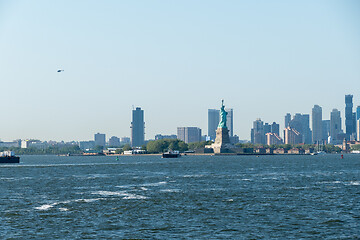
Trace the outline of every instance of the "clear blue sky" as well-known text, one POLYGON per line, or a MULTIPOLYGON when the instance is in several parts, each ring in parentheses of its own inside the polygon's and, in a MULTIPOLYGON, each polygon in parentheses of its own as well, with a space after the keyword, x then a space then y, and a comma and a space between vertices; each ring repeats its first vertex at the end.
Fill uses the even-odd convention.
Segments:
POLYGON ((207 108, 220 108, 222 97, 226 106, 234 109, 234 133, 239 135, 241 139, 249 139, 252 122, 259 117, 268 122, 276 121, 283 125, 285 113, 310 113, 314 103, 323 106, 323 119, 329 119, 331 108, 339 108, 344 119, 344 94, 354 94, 354 106, 360 105, 360 0, 292 1, 98 1, 36 0, 32 1, 0 0, 0 55, 1 107, 0 140, 35 138, 42 140, 91 140, 95 132, 107 133, 107 139, 111 136, 130 136, 130 126, 132 105, 145 109, 146 139, 153 138, 156 133, 175 134, 178 126, 198 126, 207 134, 207 108), (60 74, 55 71, 60 68, 66 70, 60 74))

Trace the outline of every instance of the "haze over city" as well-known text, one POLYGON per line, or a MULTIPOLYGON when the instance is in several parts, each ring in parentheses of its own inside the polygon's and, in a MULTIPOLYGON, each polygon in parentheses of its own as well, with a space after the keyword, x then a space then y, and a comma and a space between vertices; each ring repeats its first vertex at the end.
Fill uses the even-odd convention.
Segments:
POLYGON ((45 140, 85 140, 93 138, 94 133, 101 132, 111 136, 130 136, 131 108, 139 106, 145 111, 146 139, 154 138, 155 134, 176 134, 177 126, 198 126, 206 133, 208 108, 219 108, 224 97, 226 107, 234 109, 234 133, 242 139, 250 139, 250 129, 254 120, 259 117, 266 122, 276 121, 283 127, 285 113, 310 113, 315 103, 322 107, 323 119, 330 119, 330 113, 333 108, 339 109, 344 119, 344 94, 354 94, 354 107, 360 105, 360 1, 354 1, 195 1, 181 1, 177 2, 159 1, 0 1, 0 70, 2 113, 0 140, 35 138, 45 140))

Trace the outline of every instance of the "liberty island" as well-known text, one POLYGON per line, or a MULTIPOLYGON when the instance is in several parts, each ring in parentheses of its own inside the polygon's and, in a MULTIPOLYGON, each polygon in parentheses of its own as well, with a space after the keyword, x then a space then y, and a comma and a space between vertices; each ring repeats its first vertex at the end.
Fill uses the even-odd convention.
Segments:
POLYGON ((222 105, 220 110, 220 114, 221 118, 218 127, 216 131, 216 138, 214 143, 210 146, 206 146, 206 148, 211 149, 213 149, 214 154, 225 153, 234 153, 233 148, 234 148, 233 144, 230 143, 229 132, 229 131, 226 124, 227 120, 227 113, 225 110, 224 100, 222 100, 222 105))

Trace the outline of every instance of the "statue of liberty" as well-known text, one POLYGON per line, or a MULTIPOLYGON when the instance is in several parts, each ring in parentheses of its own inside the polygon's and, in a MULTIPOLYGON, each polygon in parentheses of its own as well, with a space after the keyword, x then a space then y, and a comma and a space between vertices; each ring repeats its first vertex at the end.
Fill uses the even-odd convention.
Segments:
POLYGON ((218 128, 227 128, 226 124, 227 118, 227 114, 228 114, 225 110, 224 101, 222 98, 222 106, 220 112, 220 116, 221 118, 219 123, 218 128))

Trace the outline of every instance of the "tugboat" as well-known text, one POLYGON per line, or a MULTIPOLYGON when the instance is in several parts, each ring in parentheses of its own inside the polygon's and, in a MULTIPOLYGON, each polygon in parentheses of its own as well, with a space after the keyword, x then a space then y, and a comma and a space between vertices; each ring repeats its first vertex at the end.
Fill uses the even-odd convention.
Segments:
POLYGON ((0 163, 19 163, 20 161, 20 157, 16 156, 15 157, 15 153, 11 151, 3 151, 5 152, 0 152, 0 163))
POLYGON ((180 155, 179 151, 169 151, 167 152, 166 152, 162 154, 162 158, 176 158, 181 157, 181 153, 180 155))

